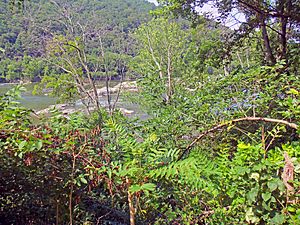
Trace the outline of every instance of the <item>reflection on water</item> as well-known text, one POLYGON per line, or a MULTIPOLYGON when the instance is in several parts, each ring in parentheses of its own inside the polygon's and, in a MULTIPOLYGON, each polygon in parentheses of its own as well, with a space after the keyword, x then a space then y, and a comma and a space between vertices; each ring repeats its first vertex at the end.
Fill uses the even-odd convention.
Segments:
MULTIPOLYGON (((22 99, 19 100, 20 102, 24 107, 38 111, 46 108, 50 106, 51 105, 55 105, 57 100, 58 99, 44 94, 35 95, 31 95, 34 88, 35 83, 31 83, 29 84, 24 84, 24 88, 25 87, 27 91, 22 93, 22 99)), ((125 109, 134 111, 134 112, 131 116, 136 116, 140 118, 140 119, 144 119, 148 117, 146 113, 142 112, 139 105, 129 102, 124 99, 124 96, 121 96, 117 104, 116 105, 117 108, 123 108, 125 109)), ((17 84, 8 84, 4 83, 6 84, 0 84, 0 95, 3 95, 14 86, 17 84)), ((102 96, 100 100, 100 104, 105 107, 106 105, 107 107, 107 98, 106 96, 102 96)), ((81 102, 77 101, 74 107, 77 108, 83 107, 81 102)), ((116 98, 116 95, 112 95, 112 102, 113 104, 116 98)), ((105 83, 104 82, 97 85, 99 87, 104 87, 105 83)), ((113 86, 117 84, 117 82, 115 82, 111 84, 113 86)))
MULTIPOLYGON (((52 105, 56 103, 56 98, 51 97, 43 94, 36 95, 32 95, 32 92, 35 84, 33 83, 29 83, 31 84, 24 84, 24 86, 26 89, 26 91, 22 93, 22 99, 19 100, 23 106, 30 109, 39 110, 46 108, 50 105, 52 105)), ((2 95, 15 86, 17 84, 8 84, 4 83, 6 84, 0 84, 0 94, 2 95)))

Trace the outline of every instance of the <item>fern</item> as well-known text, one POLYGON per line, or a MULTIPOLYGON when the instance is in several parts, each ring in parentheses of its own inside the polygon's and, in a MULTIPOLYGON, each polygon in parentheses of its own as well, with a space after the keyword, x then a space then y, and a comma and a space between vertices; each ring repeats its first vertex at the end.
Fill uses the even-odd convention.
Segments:
POLYGON ((173 162, 177 160, 180 154, 180 150, 179 149, 175 149, 157 148, 159 149, 154 148, 150 148, 150 152, 148 154, 148 158, 149 162, 150 162, 158 164, 167 164, 173 162))
POLYGON ((129 159, 133 159, 134 156, 141 155, 141 148, 140 148, 138 143, 133 136, 133 135, 129 134, 126 130, 122 125, 118 124, 111 118, 106 122, 105 127, 109 135, 110 142, 113 142, 112 144, 117 145, 118 147, 119 152, 121 152, 123 156, 129 160, 129 159), (114 139, 114 142, 112 140, 114 139))
POLYGON ((168 149, 161 146, 157 143, 158 138, 152 135, 144 139, 143 142, 138 142, 135 138, 132 133, 128 132, 122 125, 118 124, 111 118, 106 124, 109 133, 115 137, 116 144, 118 145, 125 159, 123 170, 122 175, 126 174, 132 176, 139 176, 152 178, 154 181, 159 182, 162 180, 171 181, 175 181, 180 184, 186 185, 193 190, 207 190, 207 192, 217 191, 212 182, 211 177, 217 174, 219 174, 215 163, 208 157, 204 154, 197 152, 192 153, 188 158, 178 161, 180 154, 180 149, 172 148, 174 149, 168 149))
POLYGON ((153 170, 149 172, 149 176, 155 179, 165 179, 169 181, 176 179, 178 183, 179 182, 183 184, 189 185, 190 188, 197 190, 207 188, 211 188, 215 189, 210 181, 210 176, 218 173, 216 170, 216 165, 209 159, 205 155, 197 154, 199 155, 192 156, 180 161, 176 162, 172 162, 166 166, 161 167, 153 170))

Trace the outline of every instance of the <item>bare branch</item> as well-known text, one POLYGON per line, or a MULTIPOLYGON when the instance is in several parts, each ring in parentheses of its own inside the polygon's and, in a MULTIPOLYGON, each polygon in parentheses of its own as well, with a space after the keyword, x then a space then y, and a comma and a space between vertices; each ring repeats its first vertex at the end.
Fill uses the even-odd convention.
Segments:
POLYGON ((208 134, 216 131, 227 126, 231 125, 235 123, 247 121, 251 121, 266 122, 281 124, 285 125, 293 129, 298 129, 298 125, 294 123, 291 123, 287 121, 278 119, 267 118, 261 117, 243 117, 245 118, 240 118, 236 119, 226 122, 222 123, 211 128, 203 132, 187 146, 183 152, 179 157, 178 160, 181 160, 185 154, 189 152, 196 143, 208 134))
POLYGON ((163 74, 161 65, 159 64, 154 54, 154 50, 153 50, 150 38, 148 31, 147 29, 146 31, 147 35, 148 45, 152 58, 157 67, 158 67, 160 79, 163 79, 163 74))

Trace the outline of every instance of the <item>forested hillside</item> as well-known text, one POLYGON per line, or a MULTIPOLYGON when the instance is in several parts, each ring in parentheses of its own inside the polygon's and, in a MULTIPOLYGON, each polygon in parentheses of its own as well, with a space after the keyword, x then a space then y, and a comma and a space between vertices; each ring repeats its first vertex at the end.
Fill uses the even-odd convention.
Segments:
POLYGON ((202 225, 207 224, 300 225, 300 34, 300 2, 292 0, 257 1, 231 0, 160 0, 157 8, 141 0, 66 1, 58 0, 42 1, 12 0, 1 2, 1 53, 0 70, 5 81, 33 80, 40 77, 36 90, 54 95, 64 103, 70 102, 75 109, 67 114, 54 107, 43 114, 24 107, 18 102, 25 90, 22 85, 16 85, 0 98, 0 225, 102 224, 107 225, 123 224, 138 225, 202 225), (116 103, 121 99, 134 103, 146 116, 129 117, 130 110, 121 110, 116 103), (236 30, 226 27, 226 20, 238 14, 245 18, 237 22, 236 30), (207 4, 214 7, 214 17, 199 14, 199 9, 207 8, 207 4), (110 81, 118 77, 118 84, 111 88, 110 81), (153 18, 147 14, 150 9, 154 9, 153 18), (105 86, 98 86, 101 79, 105 80, 105 86), (75 107, 79 102, 82 108, 75 107))
MULTIPOLYGON (((44 70, 48 65, 45 59, 48 52, 49 42, 59 35, 75 35, 84 34, 90 39, 95 38, 98 34, 102 38, 105 51, 109 54, 118 54, 114 57, 131 56, 135 55, 135 50, 131 40, 128 36, 129 32, 150 18, 149 11, 154 9, 154 5, 147 2, 138 0, 114 1, 74 1, 70 2, 66 1, 52 1, 34 0, 24 2, 22 9, 13 7, 6 1, 0 1, 0 46, 1 50, 0 61, 1 66, 0 75, 2 80, 7 82, 20 80, 29 81, 42 78, 47 71, 44 70), (72 29, 73 34, 70 33, 72 29)), ((92 44, 85 47, 91 52, 96 53, 95 45, 92 44)), ((119 75, 115 71, 115 75, 119 75)))

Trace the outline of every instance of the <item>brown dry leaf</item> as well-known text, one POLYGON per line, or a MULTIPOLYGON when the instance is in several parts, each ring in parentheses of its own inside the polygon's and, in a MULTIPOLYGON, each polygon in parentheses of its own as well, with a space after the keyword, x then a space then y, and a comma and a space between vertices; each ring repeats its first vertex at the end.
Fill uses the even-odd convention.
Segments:
POLYGON ((287 189, 287 196, 294 194, 294 188, 292 183, 291 183, 294 179, 294 166, 292 162, 290 157, 289 157, 287 152, 284 152, 285 163, 282 176, 283 181, 287 189))

